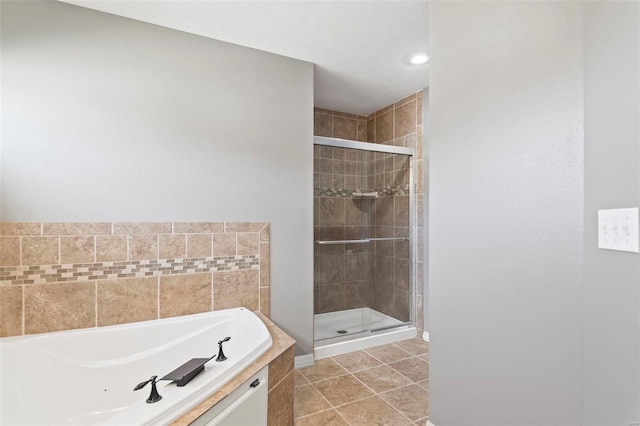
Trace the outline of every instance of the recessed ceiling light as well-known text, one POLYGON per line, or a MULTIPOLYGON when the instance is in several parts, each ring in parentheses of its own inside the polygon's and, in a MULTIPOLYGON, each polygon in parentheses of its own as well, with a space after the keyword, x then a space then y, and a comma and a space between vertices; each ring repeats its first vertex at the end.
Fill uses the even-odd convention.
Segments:
POLYGON ((419 65, 427 63, 429 59, 427 55, 424 53, 416 53, 409 56, 409 63, 413 65, 419 65))

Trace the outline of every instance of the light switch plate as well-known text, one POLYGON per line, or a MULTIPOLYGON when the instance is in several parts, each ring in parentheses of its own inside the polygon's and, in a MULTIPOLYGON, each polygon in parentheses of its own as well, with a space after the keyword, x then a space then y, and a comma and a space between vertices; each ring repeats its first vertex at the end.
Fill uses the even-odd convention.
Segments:
POLYGON ((639 240, 639 208, 625 208, 623 209, 598 210, 598 247, 604 249, 640 253, 639 240))

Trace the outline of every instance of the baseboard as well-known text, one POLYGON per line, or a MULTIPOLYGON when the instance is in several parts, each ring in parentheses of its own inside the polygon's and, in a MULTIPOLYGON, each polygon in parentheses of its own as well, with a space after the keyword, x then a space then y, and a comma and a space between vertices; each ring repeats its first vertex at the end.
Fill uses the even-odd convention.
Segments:
POLYGON ((427 426, 435 426, 433 423, 428 420, 427 422, 427 426))
POLYGON ((312 354, 306 354, 308 355, 304 355, 296 356, 294 362, 294 368, 297 369, 306 367, 313 366, 315 362, 314 359, 314 355, 312 354))
POLYGON ((424 331, 422 337, 424 341, 429 342, 429 333, 426 331, 424 331))

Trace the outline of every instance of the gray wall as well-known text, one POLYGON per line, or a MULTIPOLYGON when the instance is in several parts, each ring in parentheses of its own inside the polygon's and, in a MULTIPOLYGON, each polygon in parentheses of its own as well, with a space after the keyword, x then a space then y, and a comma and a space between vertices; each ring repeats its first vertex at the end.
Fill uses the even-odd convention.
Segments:
POLYGON ((639 320, 640 306, 639 300, 640 260, 637 254, 601 250, 597 249, 597 209, 636 207, 640 204, 640 148, 639 144, 640 90, 640 5, 636 2, 585 2, 585 203, 584 368, 583 385, 584 393, 583 416, 585 425, 626 425, 630 422, 639 420, 640 396, 639 340, 640 336, 639 320))
POLYGON ((312 64, 56 2, 2 2, 2 205, 1 218, 7 221, 271 221, 271 275, 272 319, 298 340, 298 353, 312 352, 312 159, 313 75, 312 64))
POLYGON ((430 421, 439 426, 579 425, 582 421, 581 390, 582 362, 583 171, 583 99, 582 6, 580 2, 431 2, 430 7, 430 127, 429 132, 430 178, 429 277, 431 358, 430 397, 430 421))

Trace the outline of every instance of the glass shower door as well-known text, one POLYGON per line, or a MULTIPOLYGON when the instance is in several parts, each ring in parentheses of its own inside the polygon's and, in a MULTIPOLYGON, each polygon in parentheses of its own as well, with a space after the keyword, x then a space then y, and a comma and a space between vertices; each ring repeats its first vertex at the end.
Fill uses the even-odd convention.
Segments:
MULTIPOLYGON (((366 333, 405 324, 411 321, 412 285, 410 237, 411 221, 411 156, 406 154, 317 144, 314 148, 314 318, 315 341, 319 341, 366 333)), ((371 145, 355 142, 357 146, 371 145)))
POLYGON ((373 203, 364 197, 353 196, 362 188, 366 188, 368 184, 368 165, 370 156, 369 152, 360 150, 316 145, 314 163, 314 241, 314 282, 315 340, 321 340, 361 333, 369 329, 368 313, 365 308, 371 304, 372 294, 370 290, 372 267, 370 260, 371 245, 368 239, 372 234, 370 228, 373 212, 373 203))

